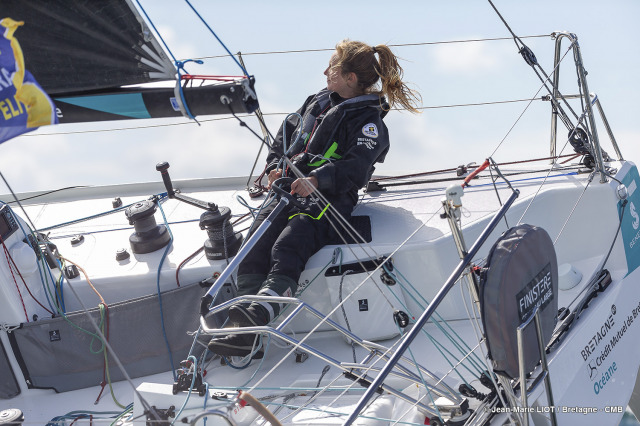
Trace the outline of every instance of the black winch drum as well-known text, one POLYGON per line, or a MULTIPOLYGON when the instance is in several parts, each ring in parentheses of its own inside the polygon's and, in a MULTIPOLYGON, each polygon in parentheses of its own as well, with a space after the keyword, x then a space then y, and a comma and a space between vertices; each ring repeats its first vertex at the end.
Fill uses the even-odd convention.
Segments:
MULTIPOLYGON (((505 232, 492 248, 487 258, 487 263, 482 273, 480 292, 481 312, 490 357, 494 371, 510 378, 519 377, 519 370, 517 336, 517 328, 529 318, 537 305, 539 307, 543 342, 549 342, 557 320, 558 302, 558 269, 556 255, 553 243, 545 230, 539 227, 523 224, 514 227, 505 232)), ((525 357, 525 371, 531 372, 540 359, 535 323, 531 323, 523 332, 523 350, 525 357)))

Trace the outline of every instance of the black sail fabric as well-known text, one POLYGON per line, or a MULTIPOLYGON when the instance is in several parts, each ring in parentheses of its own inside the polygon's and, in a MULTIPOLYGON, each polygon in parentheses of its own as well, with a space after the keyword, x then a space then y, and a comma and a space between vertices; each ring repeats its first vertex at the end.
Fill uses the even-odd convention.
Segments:
POLYGON ((160 80, 173 80, 175 71, 173 66, 157 42, 130 3, 124 0, 104 2, 84 1, 3 0, 0 10, 0 19, 8 17, 24 23, 17 32, 21 48, 24 53, 26 67, 49 95, 54 95, 105 89, 160 80))

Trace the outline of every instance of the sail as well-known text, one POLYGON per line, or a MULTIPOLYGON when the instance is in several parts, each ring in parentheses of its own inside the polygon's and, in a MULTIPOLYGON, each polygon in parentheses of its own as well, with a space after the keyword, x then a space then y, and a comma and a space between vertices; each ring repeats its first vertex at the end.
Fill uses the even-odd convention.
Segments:
POLYGON ((253 89, 253 79, 246 78, 195 88, 185 88, 182 95, 172 87, 162 89, 145 87, 132 89, 123 87, 161 81, 175 81, 177 71, 130 0, 115 0, 97 3, 92 1, 2 0, 0 18, 7 17, 24 23, 18 33, 26 67, 54 102, 56 115, 59 123, 182 116, 188 108, 192 116, 235 112, 252 112, 258 105, 253 89))
POLYGON ((20 30, 20 41, 25 57, 26 66, 36 77, 46 92, 53 96, 63 93, 89 91, 162 80, 173 80, 175 69, 145 24, 126 1, 91 2, 87 1, 7 0, 3 0, 0 14, 26 23, 20 30))
POLYGON ((0 143, 19 135, 34 130, 42 125, 53 124, 57 122, 54 105, 34 77, 25 67, 25 58, 15 33, 24 23, 10 18, 0 19, 0 30, 3 34, 0 38, 0 143))

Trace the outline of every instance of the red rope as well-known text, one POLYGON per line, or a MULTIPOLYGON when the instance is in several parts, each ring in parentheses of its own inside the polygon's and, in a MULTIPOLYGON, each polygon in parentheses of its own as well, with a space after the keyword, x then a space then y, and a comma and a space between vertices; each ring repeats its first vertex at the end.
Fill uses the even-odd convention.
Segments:
POLYGON ((29 322, 29 319, 24 301, 21 293, 16 279, 8 259, 12 258, 11 257, 5 244, 4 239, 0 236, 0 241, 2 244, 4 250, 5 256, 7 259, 7 264, 11 273, 17 291, 21 302, 26 319, 26 322, 29 322))
POLYGON ((490 164, 489 158, 488 160, 487 158, 484 163, 479 167, 477 168, 471 173, 467 176, 461 186, 463 187, 468 186, 468 183, 478 174, 482 171, 486 169, 490 164))
POLYGON ((196 75, 186 74, 181 76, 181 80, 205 80, 228 81, 234 81, 238 79, 246 79, 246 76, 218 76, 200 75, 196 75))
POLYGON ((180 287, 179 274, 180 271, 186 263, 193 259, 193 258, 204 250, 204 246, 200 246, 197 250, 182 261, 176 269, 176 273, 175 275, 176 279, 177 287, 180 287))

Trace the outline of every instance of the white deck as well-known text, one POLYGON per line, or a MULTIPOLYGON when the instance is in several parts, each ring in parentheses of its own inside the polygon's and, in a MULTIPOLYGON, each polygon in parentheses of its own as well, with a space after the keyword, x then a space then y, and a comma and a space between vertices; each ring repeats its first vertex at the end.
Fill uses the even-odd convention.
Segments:
MULTIPOLYGON (((618 227, 614 183, 600 184, 598 175, 584 192, 589 174, 572 174, 575 170, 540 172, 509 177, 521 194, 507 216, 509 227, 520 221, 544 227, 555 242, 559 265, 570 264, 583 275, 577 287, 559 292, 559 307, 570 307, 602 262, 618 227), (579 204, 565 225, 578 200, 579 204)), ((444 190, 451 181, 399 187, 364 195, 354 214, 372 216, 372 244, 342 246, 343 263, 379 256, 393 256, 394 265, 425 299, 430 301, 460 261, 446 220, 439 217, 444 190)), ((618 238, 607 265, 614 282, 607 291, 593 302, 560 347, 569 349, 550 353, 550 369, 557 405, 626 405, 635 381, 639 349, 630 343, 640 334, 640 327, 632 327, 607 358, 605 366, 616 360, 616 376, 595 396, 581 350, 610 313, 612 304, 617 305, 616 331, 640 303, 640 292, 625 283, 638 280, 637 271, 628 277, 623 242, 618 238)), ((132 229, 122 212, 50 230, 49 237, 63 256, 82 266, 107 303, 156 293, 156 272, 165 249, 143 255, 132 255, 128 262, 115 261, 116 250, 126 248, 131 252, 128 239, 132 229), (75 234, 83 234, 86 241, 75 247, 69 242, 75 234)), ((315 388, 326 362, 313 356, 303 363, 295 363, 288 350, 271 344, 264 362, 254 361, 249 368, 240 371, 221 366, 217 359, 208 367, 206 379, 212 388, 231 393, 237 388, 262 382, 252 391, 258 396, 293 393, 301 394, 287 403, 298 405, 311 395, 300 388, 315 388), (274 374, 261 381, 262 377, 285 356, 285 360, 274 374)), ((165 191, 161 184, 73 189, 36 197, 24 202, 28 215, 39 229, 112 210, 111 199, 121 196, 124 206, 165 191)), ((106 390, 99 404, 94 406, 98 388, 56 394, 51 390, 28 389, 19 376, 22 392, 18 397, 0 402, 2 408, 16 407, 24 411, 27 424, 43 424, 53 417, 74 410, 118 411, 106 390)), ((175 268, 202 245, 207 235, 197 226, 201 210, 172 199, 161 204, 175 239, 162 265, 160 283, 162 290, 176 287, 175 268)), ((463 199, 464 238, 469 247, 500 205, 489 179, 473 180, 463 199)), ((234 218, 247 212, 235 198, 238 194, 249 200, 243 188, 246 179, 217 179, 194 181, 175 181, 173 185, 187 195, 231 208, 234 218)), ((437 311, 473 349, 483 359, 459 290, 456 286, 437 311)), ((417 361, 456 389, 462 381, 424 335, 410 347, 417 361)), ((351 347, 335 332, 324 326, 305 343, 342 362, 353 362, 351 347)), ((187 395, 170 396, 173 379, 169 373, 133 380, 136 385, 145 382, 166 385, 143 385, 140 389, 151 404, 160 407, 167 401, 179 406, 187 395)), ((223 270, 225 261, 208 261, 202 252, 180 270, 180 281, 185 284, 199 281, 223 270)), ((324 314, 334 309, 326 280, 321 276, 303 292, 302 299, 324 314)), ((24 314, 9 286, 3 284, 0 306, 0 323, 11 327, 24 321, 24 314)), ((330 262, 336 246, 326 246, 310 259, 299 283, 311 280, 330 262)), ((99 300, 82 275, 69 281, 88 307, 95 307, 99 300)), ((116 397, 126 405, 134 400, 133 391, 125 381, 113 384, 116 397)), ((601 413, 588 417, 590 424, 617 424, 623 413, 601 413)), ((322 380, 322 386, 336 379, 335 387, 352 384, 333 366, 322 380)), ((299 339, 318 322, 302 318, 296 321, 294 336, 299 339)), ((190 416, 203 409, 204 400, 196 394, 189 399, 190 416)), ((504 220, 477 256, 482 258, 505 227, 504 220)), ((346 408, 354 404, 362 391, 357 385, 349 396, 339 400, 346 408)), ((405 293, 406 307, 415 318, 423 309, 405 293)), ((29 285, 44 295, 36 273, 25 277, 29 285)), ((26 298, 26 311, 43 316, 45 311, 26 298)), ((459 372, 481 392, 487 392, 468 371, 459 372)), ((409 387, 409 383, 397 378, 385 382, 398 389, 409 387)), ((563 413, 560 425, 586 418, 563 413)), ((68 293, 66 303, 68 312, 81 308, 68 293)), ((327 393, 313 403, 320 406, 340 393, 327 393)), ((11 279, 3 257, 0 264, 2 281, 11 279)), ((497 185, 503 202, 512 192, 503 184, 497 185)), ((284 422, 311 422, 302 412, 284 422)), ((377 413, 382 418, 399 406, 397 401, 377 413)), ((320 423, 341 423, 345 418, 315 419, 320 423)), ((546 399, 542 386, 538 386, 534 398, 546 399)), ((433 323, 424 328, 433 335, 439 335, 433 323)), ((5 348, 10 348, 5 330, 0 333, 5 348)), ((236 230, 247 228, 249 221, 236 226, 236 230)), ((357 356, 360 361, 366 352, 358 348, 357 356)), ((528 170, 504 168, 503 173, 528 170)), ((17 236, 6 244, 19 244, 17 236)), ((15 205, 11 205, 16 214, 23 215, 15 205)), ((156 213, 157 222, 162 223, 161 213, 156 213)), ((393 341, 377 342, 390 347, 393 341)), ((283 417, 288 408, 282 408, 279 417, 283 417)), ((2 196, 0 200, 11 202, 10 197, 2 196)), ((445 175, 416 178, 435 179, 445 175)), ((16 375, 21 373, 13 359, 16 375)), ((22 193, 21 198, 37 195, 22 193)))

